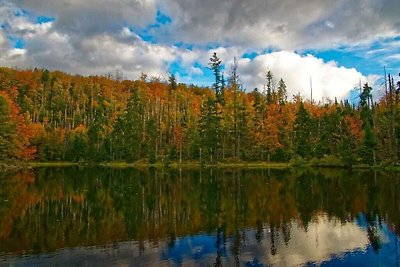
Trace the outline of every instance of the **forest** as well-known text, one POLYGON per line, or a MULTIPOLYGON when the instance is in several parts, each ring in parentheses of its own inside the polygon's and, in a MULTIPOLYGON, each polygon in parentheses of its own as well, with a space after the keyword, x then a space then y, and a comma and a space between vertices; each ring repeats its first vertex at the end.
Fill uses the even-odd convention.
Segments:
POLYGON ((265 89, 244 90, 237 73, 237 62, 233 66, 227 78, 222 75, 222 62, 214 52, 209 64, 216 82, 206 88, 179 83, 174 75, 170 74, 167 81, 142 74, 139 80, 124 80, 117 75, 93 76, 86 77, 41 69, 21 70, 4 67, 0 68, 0 162, 53 161, 86 162, 134 162, 141 161, 147 164, 192 161, 208 163, 265 161, 272 162, 310 162, 318 165, 351 166, 357 164, 380 165, 399 165, 400 112, 399 97, 400 89, 391 75, 385 77, 385 91, 381 99, 372 99, 372 88, 366 83, 358 89, 360 100, 358 104, 336 100, 321 102, 305 99, 300 95, 288 96, 285 81, 266 70, 265 89))

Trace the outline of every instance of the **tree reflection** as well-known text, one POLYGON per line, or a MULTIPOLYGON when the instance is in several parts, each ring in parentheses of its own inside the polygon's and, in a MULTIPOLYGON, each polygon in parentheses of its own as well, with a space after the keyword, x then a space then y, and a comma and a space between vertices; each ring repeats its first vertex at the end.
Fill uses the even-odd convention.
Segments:
POLYGON ((214 234, 216 251, 215 266, 220 265, 226 252, 227 239, 233 240, 230 250, 235 257, 237 266, 241 247, 246 238, 243 229, 255 229, 253 236, 260 246, 265 236, 269 236, 271 256, 279 253, 277 243, 280 239, 287 247, 290 241, 293 222, 307 229, 316 215, 324 213, 330 218, 336 218, 343 222, 353 221, 361 214, 365 215, 368 238, 373 249, 378 252, 381 247, 379 232, 383 218, 390 228, 397 233, 400 225, 399 200, 400 179, 380 173, 380 179, 374 179, 374 174, 367 172, 352 172, 333 170, 273 170, 266 172, 259 170, 153 170, 111 169, 79 169, 75 168, 55 169, 42 168, 11 174, 0 174, 0 251, 15 254, 52 251, 65 247, 103 245, 124 240, 138 240, 141 253, 146 249, 144 242, 149 241, 155 246, 167 239, 169 247, 174 247, 179 237, 205 233, 214 234))

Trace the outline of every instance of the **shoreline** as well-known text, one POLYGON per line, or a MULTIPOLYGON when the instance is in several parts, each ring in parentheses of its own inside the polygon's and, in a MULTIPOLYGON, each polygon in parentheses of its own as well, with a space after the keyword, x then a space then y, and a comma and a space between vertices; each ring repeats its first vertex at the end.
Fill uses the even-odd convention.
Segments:
MULTIPOLYGON (((167 168, 175 169, 179 168, 186 169, 211 168, 218 168, 222 169, 229 168, 264 169, 279 169, 302 168, 315 168, 338 169, 350 169, 340 165, 332 165, 328 166, 318 165, 314 165, 309 163, 300 165, 287 162, 268 162, 264 161, 227 163, 223 162, 207 163, 203 163, 195 161, 172 162, 168 164, 161 162, 157 162, 151 164, 140 159, 139 161, 130 163, 121 161, 115 162, 67 162, 63 161, 41 162, 32 161, 22 162, 0 162, 0 171, 26 169, 33 168, 54 167, 52 168, 71 167, 93 167, 116 168, 158 168, 156 169, 167 168)), ((390 171, 400 171, 400 166, 375 166, 363 164, 353 165, 351 169, 368 169, 390 171)))

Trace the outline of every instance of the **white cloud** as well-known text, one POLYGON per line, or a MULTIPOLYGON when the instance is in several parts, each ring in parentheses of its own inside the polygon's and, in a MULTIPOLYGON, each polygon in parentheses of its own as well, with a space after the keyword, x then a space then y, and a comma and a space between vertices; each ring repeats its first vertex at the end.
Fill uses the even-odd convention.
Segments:
POLYGON ((222 0, 218 1, 210 0, 196 1, 174 0, 119 0, 111 2, 107 0, 88 0, 84 1, 72 0, 55 1, 43 0, 12 0, 8 1, 2 0, 8 6, 14 5, 39 15, 55 17, 54 26, 56 31, 78 37, 103 34, 112 34, 120 31, 123 26, 132 26, 138 29, 142 29, 156 22, 156 15, 159 8, 171 17, 172 22, 161 27, 152 28, 150 32, 161 42, 169 43, 184 42, 197 45, 206 45, 210 43, 222 46, 238 46, 255 49, 269 47, 294 50, 308 48, 331 48, 338 44, 352 44, 370 42, 378 38, 391 36, 400 34, 400 22, 397 17, 400 4, 399 0, 355 0, 351 1, 343 0, 332 1, 318 0, 272 0, 268 1, 260 0, 247 1, 235 0, 222 0))
MULTIPOLYGON (((400 2, 396 0, 356 0, 352 1, 342 0, 335 1, 313 0, 273 0, 269 1, 259 0, 249 1, 233 0, 223 0, 219 1, 209 0, 199 1, 167 0, 161 6, 167 14, 173 15, 172 24, 161 29, 165 31, 164 41, 172 40, 206 45, 210 42, 219 44, 223 46, 229 45, 257 48, 273 47, 283 49, 326 48, 331 48, 338 44, 351 44, 369 42, 377 38, 398 35, 400 31, 400 22, 396 11, 400 10, 400 2)), ((154 31, 158 34, 158 28, 154 31)))
POLYGON ((5 36, 4 35, 3 31, 0 31, 0 48, 5 47, 7 44, 7 40, 5 36))
POLYGON ((8 39, 7 41, 6 35, 2 29, 0 29, 0 66, 17 66, 21 65, 25 58, 26 50, 24 49, 14 48, 10 45, 8 39))
MULTIPOLYGON (((349 252, 366 251, 369 244, 368 234, 366 230, 361 228, 353 222, 342 222, 335 218, 329 218, 325 214, 315 217, 313 221, 307 226, 307 232, 300 224, 293 222, 290 225, 290 241, 286 245, 279 231, 275 237, 274 244, 278 253, 272 255, 271 250, 272 242, 271 235, 266 234, 260 246, 252 245, 257 243, 254 239, 254 234, 247 234, 246 239, 248 244, 241 253, 240 261, 245 262, 250 262, 255 258, 259 259, 262 263, 268 266, 302 266, 311 263, 315 265, 319 265, 334 258, 339 258, 349 252)), ((379 233, 384 243, 388 242, 386 237, 379 229, 379 233)))
POLYGON ((149 76, 159 76, 165 74, 168 69, 168 64, 176 58, 175 48, 147 43, 133 36, 114 36, 106 34, 95 35, 82 40, 78 42, 74 39, 71 40, 68 35, 62 35, 56 32, 48 32, 45 36, 39 35, 27 41, 28 52, 30 53, 29 61, 39 66, 52 69, 60 69, 72 73, 87 74, 104 74, 112 72, 118 69, 123 72, 125 77, 132 79, 138 78, 142 72, 146 72, 149 76))
POLYGON ((58 30, 56 21, 38 24, 33 18, 24 15, 18 16, 13 15, 22 12, 20 8, 8 3, 0 8, 0 24, 7 25, 0 30, 0 64, 4 66, 33 68, 34 67, 54 69, 87 75, 94 74, 107 74, 117 69, 122 71, 125 77, 132 79, 138 78, 143 71, 152 76, 162 76, 167 72, 169 63, 176 59, 176 48, 172 46, 157 45, 144 41, 127 27, 122 27, 116 32, 91 33, 91 35, 78 37, 66 31, 58 30), (10 36, 14 38, 23 40, 25 48, 21 49, 14 48, 6 36, 10 36))
POLYGON ((400 60, 400 53, 396 54, 395 54, 387 56, 387 58, 385 59, 390 60, 400 60))
POLYGON ((340 67, 334 62, 326 62, 311 55, 302 56, 293 52, 284 51, 260 55, 251 60, 247 58, 240 58, 238 70, 242 81, 248 89, 252 89, 256 87, 261 91, 266 83, 266 74, 269 69, 274 75, 276 83, 282 77, 287 85, 288 95, 290 97, 298 93, 305 97, 310 98, 310 77, 312 78, 313 98, 319 100, 326 98, 334 99, 336 97, 341 100, 346 97, 349 91, 359 84, 360 79, 363 81, 368 80, 362 74, 353 68, 340 67))
POLYGON ((12 2, 19 7, 35 12, 39 15, 51 16, 55 18, 55 29, 64 33, 81 36, 95 35, 103 33, 112 33, 121 29, 123 25, 128 25, 138 27, 144 27, 153 22, 155 18, 157 9, 155 1, 151 0, 120 0, 116 1, 100 0, 87 0, 83 1, 77 0, 50 1, 46 0, 13 0, 12 2))

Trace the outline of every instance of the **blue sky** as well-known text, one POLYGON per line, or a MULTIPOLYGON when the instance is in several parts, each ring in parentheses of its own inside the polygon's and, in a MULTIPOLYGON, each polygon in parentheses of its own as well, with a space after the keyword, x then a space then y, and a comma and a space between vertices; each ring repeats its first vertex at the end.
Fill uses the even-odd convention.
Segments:
POLYGON ((361 82, 373 83, 375 92, 382 90, 383 67, 397 78, 400 71, 400 0, 338 0, 334 1, 314 0, 255 0, 251 1, 229 0, 214 1, 210 0, 197 1, 193 0, 129 0, 114 1, 111 6, 107 0, 72 1, 28 0, 0 0, 0 65, 27 68, 38 67, 88 75, 96 74, 101 75, 121 70, 127 79, 137 79, 142 72, 164 79, 171 72, 175 74, 180 82, 208 86, 212 84, 212 72, 206 67, 210 56, 215 51, 224 63, 224 74, 228 78, 234 56, 238 59, 241 82, 246 90, 258 88, 262 91, 266 80, 265 75, 270 69, 274 74, 276 83, 282 77, 288 85, 289 95, 299 93, 309 98, 310 76, 313 83, 314 97, 320 99, 346 98, 351 90, 361 82))

